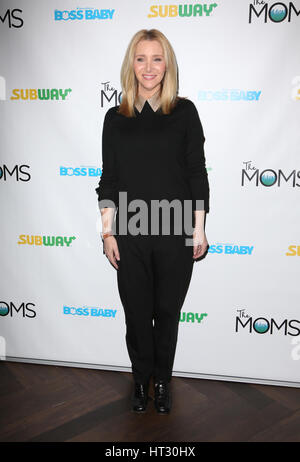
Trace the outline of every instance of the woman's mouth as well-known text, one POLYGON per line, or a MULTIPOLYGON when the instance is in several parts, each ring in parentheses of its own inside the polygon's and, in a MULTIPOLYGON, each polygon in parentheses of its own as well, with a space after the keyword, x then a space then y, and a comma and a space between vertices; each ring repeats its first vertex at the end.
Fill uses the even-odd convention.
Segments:
POLYGON ((143 78, 147 80, 151 80, 155 78, 157 76, 154 75, 150 75, 146 74, 142 76, 144 77, 143 78))

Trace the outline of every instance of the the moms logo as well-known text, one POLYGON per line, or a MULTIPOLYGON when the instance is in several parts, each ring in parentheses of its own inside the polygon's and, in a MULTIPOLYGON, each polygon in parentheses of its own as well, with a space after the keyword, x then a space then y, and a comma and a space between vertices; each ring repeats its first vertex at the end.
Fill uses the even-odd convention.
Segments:
POLYGON ((9 167, 5 164, 4 164, 0 166, 0 180, 7 181, 9 177, 10 178, 14 178, 17 181, 23 181, 25 182, 30 180, 31 179, 31 175, 27 172, 26 173, 25 169, 29 169, 31 167, 28 165, 16 165, 12 167, 9 167))
POLYGON ((273 318, 269 319, 262 317, 253 318, 253 317, 246 314, 244 309, 238 310, 238 316, 236 316, 235 328, 235 332, 239 332, 245 329, 250 333, 265 334, 267 333, 271 335, 280 331, 282 335, 298 336, 300 333, 299 325, 300 327, 300 321, 295 319, 289 320, 285 319, 282 321, 276 321, 273 318))
POLYGON ((291 21, 292 17, 300 15, 300 9, 298 12, 292 2, 287 3, 277 2, 270 5, 262 0, 254 0, 253 4, 249 4, 249 23, 252 23, 253 18, 256 19, 262 17, 265 23, 269 20, 275 23, 283 22, 284 20, 291 21))
POLYGON ((24 318, 34 318, 36 315, 36 311, 33 309, 28 307, 33 307, 36 305, 33 303, 29 303, 23 302, 18 306, 11 302, 0 301, 0 317, 10 316, 11 317, 18 315, 23 317, 24 318))
POLYGON ((121 98, 122 92, 117 90, 109 81, 105 82, 102 82, 102 87, 100 95, 101 101, 101 107, 104 107, 106 102, 110 103, 112 99, 113 101, 113 105, 116 106, 120 104, 121 102, 121 98))
POLYGON ((274 169, 268 168, 261 171, 252 165, 252 161, 247 161, 242 163, 245 164, 245 168, 242 169, 242 178, 241 183, 244 187, 246 183, 251 182, 255 183, 256 186, 262 185, 268 187, 276 185, 279 187, 281 186, 282 182, 289 183, 290 186, 295 187, 295 186, 299 187, 300 185, 297 181, 297 179, 300 179, 300 170, 296 171, 295 169, 288 173, 284 173, 280 168, 276 172, 274 169))
POLYGON ((18 28, 22 27, 24 22, 20 14, 24 12, 20 9, 14 8, 16 9, 7 9, 5 13, 1 13, 0 16, 0 22, 8 24, 9 28, 13 27, 14 28, 18 28))

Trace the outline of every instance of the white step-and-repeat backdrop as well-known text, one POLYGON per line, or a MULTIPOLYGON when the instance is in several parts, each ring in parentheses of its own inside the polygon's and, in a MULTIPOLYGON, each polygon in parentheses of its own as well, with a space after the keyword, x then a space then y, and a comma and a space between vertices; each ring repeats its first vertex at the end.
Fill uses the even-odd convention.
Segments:
POLYGON ((189 97, 197 107, 206 136, 205 149, 211 193, 211 208, 206 221, 206 232, 210 247, 207 257, 195 264, 190 288, 182 310, 174 369, 174 375, 300 387, 300 247, 299 204, 300 168, 300 0, 279 2, 228 0, 202 2, 134 0, 93 0, 78 2, 70 0, 2 0, 0 7, 0 124, 1 158, 0 168, 1 226, 0 347, 2 360, 33 362, 126 371, 131 370, 125 342, 125 319, 117 287, 116 271, 102 253, 101 222, 96 193, 102 165, 101 142, 103 118, 109 107, 119 104, 121 96, 120 68, 129 41, 137 30, 155 28, 163 32, 174 47, 179 67, 179 95, 189 97))

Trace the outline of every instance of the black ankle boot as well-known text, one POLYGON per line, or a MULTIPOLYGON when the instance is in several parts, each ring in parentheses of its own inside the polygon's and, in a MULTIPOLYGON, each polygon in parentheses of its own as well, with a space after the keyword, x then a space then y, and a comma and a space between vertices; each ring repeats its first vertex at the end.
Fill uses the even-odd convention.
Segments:
POLYGON ((159 414, 167 414, 170 412, 171 408, 171 394, 169 384, 167 381, 163 380, 155 380, 154 392, 155 396, 155 405, 156 409, 159 414))
POLYGON ((149 383, 144 384, 137 382, 135 382, 134 387, 134 391, 132 399, 132 410, 135 412, 142 413, 146 411, 146 409, 148 401, 148 395, 149 383))

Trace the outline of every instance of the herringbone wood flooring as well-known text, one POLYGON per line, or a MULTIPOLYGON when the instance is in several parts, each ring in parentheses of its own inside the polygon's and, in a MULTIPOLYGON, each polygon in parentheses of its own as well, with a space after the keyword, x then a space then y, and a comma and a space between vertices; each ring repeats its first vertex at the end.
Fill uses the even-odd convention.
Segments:
POLYGON ((260 442, 264 441, 275 442, 300 441, 300 388, 293 388, 220 381, 172 377, 172 385, 173 407, 170 416, 158 416, 150 400, 146 414, 137 415, 130 411, 130 399, 133 383, 131 373, 105 371, 90 369, 0 361, 0 441, 7 442, 61 442, 99 442, 103 441, 112 442, 186 442, 210 442, 237 441, 260 442))

